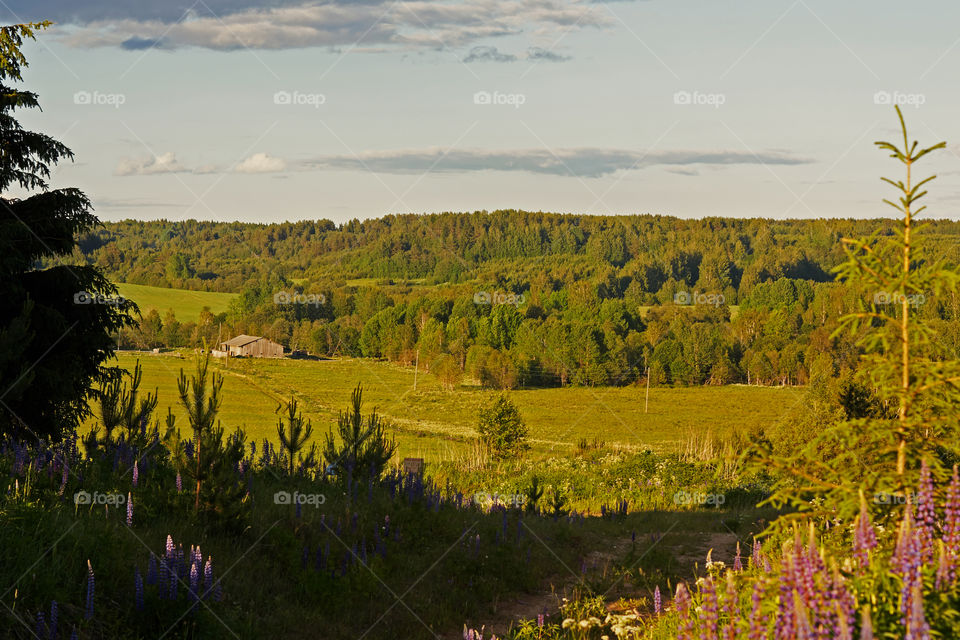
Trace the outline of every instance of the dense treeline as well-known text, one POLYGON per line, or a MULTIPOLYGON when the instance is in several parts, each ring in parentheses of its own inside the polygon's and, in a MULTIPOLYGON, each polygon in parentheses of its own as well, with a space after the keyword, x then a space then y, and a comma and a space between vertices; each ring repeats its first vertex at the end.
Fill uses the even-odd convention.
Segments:
MULTIPOLYGON (((836 318, 885 292, 856 292, 833 282, 832 269, 844 259, 841 237, 896 233, 893 220, 684 220, 657 216, 601 217, 502 211, 491 213, 392 216, 337 226, 328 221, 265 225, 201 222, 120 222, 83 237, 76 258, 96 263, 120 282, 242 292, 229 313, 179 321, 171 312, 146 314, 138 331, 126 332, 121 339, 131 346, 187 346, 241 333, 267 335, 291 348, 316 354, 379 357, 431 371, 452 388, 465 374, 492 386, 629 384, 649 376, 653 384, 805 383, 814 372, 836 372, 853 366, 858 354, 853 338, 833 337, 836 318)), ((919 312, 940 323, 945 353, 960 354, 957 298, 934 299, 932 295, 917 305, 919 312)), ((927 231, 930 248, 953 264, 960 262, 960 222, 933 221, 927 231)))

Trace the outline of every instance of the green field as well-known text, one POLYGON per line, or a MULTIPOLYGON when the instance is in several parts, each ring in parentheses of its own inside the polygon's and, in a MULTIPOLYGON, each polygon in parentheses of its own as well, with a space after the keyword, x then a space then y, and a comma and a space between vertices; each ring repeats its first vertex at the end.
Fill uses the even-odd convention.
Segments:
POLYGON ((207 306, 213 314, 217 314, 226 311, 229 304, 238 294, 232 293, 210 292, 168 288, 122 283, 116 283, 121 296, 133 300, 144 314, 151 309, 155 309, 162 315, 170 308, 174 309, 177 319, 182 322, 196 321, 202 309, 207 306))
MULTIPOLYGON (((400 455, 423 457, 431 461, 448 460, 469 450, 479 405, 495 392, 466 384, 453 391, 443 390, 434 377, 421 371, 414 391, 414 369, 366 359, 306 360, 232 359, 226 368, 222 360, 213 362, 225 376, 221 423, 229 429, 242 425, 250 438, 276 440, 276 409, 281 399, 295 393, 314 425, 315 439, 333 427, 338 411, 346 409, 352 389, 359 382, 363 384, 365 412, 375 407, 392 422, 400 447, 400 455)), ((635 386, 623 387, 526 389, 509 392, 529 426, 533 455, 566 455, 581 437, 603 439, 607 445, 633 449, 676 450, 690 435, 711 432, 719 436, 734 430, 769 425, 803 397, 803 389, 736 385, 723 387, 651 388, 648 414, 644 412, 644 389, 635 386)), ((130 370, 138 357, 143 367, 143 389, 159 389, 159 412, 163 414, 170 405, 183 425, 184 414, 177 404, 176 380, 182 366, 189 373, 195 367, 191 356, 119 353, 119 364, 130 370)))

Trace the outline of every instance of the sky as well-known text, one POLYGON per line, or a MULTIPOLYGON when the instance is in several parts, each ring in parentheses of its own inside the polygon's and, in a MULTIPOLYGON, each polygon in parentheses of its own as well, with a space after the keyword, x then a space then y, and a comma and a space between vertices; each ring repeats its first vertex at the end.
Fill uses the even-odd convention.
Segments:
POLYGON ((51 187, 78 186, 89 195, 100 219, 205 219, 262 222, 326 218, 339 223, 389 214, 512 208, 566 213, 795 218, 895 216, 881 200, 894 194, 879 176, 902 177, 902 167, 872 145, 900 135, 893 104, 901 104, 912 134, 924 145, 946 140, 949 148, 925 158, 917 171, 938 174, 927 199, 930 217, 960 218, 960 83, 960 4, 942 0, 890 1, 506 0, 0 0, 5 23, 50 19, 57 23, 24 48, 29 61, 22 87, 38 93, 43 112, 18 112, 23 125, 59 138, 73 150, 76 160, 57 166, 51 187))

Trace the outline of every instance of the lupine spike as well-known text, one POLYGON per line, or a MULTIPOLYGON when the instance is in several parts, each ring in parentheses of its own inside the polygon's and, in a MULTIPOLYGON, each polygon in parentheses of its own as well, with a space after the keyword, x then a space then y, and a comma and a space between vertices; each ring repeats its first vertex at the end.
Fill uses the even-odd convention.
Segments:
POLYGON ((126 516, 126 520, 127 526, 132 526, 133 522, 133 507, 132 494, 128 491, 127 501, 126 516))
MULTIPOLYGON (((655 613, 658 617, 661 613, 661 593, 658 585, 656 585, 654 593, 654 607, 655 613)), ((540 617, 541 621, 542 621, 542 616, 540 617)))
POLYGON ((88 571, 87 582, 86 601, 85 618, 89 620, 93 618, 94 612, 95 575, 90 561, 88 558, 88 571))
POLYGON ((135 489, 138 485, 139 475, 138 464, 135 459, 132 472, 132 484, 135 489))
POLYGON ((142 577, 139 571, 139 569, 135 568, 135 605, 137 610, 142 610, 144 606, 144 595, 143 591, 144 587, 142 577))
POLYGON ((922 462, 917 498, 917 519, 916 526, 921 555, 924 563, 929 562, 933 557, 933 535, 936 522, 933 482, 930 468, 925 458, 922 462))
POLYGON ((177 472, 176 477, 176 489, 178 493, 182 493, 182 478, 180 472, 177 472))
POLYGON ((874 640, 874 636, 872 628, 872 621, 870 613, 870 606, 866 606, 862 609, 861 618, 861 629, 860 640, 874 640))
POLYGON ((742 565, 740 544, 737 540, 736 547, 736 552, 733 564, 733 570, 739 573, 743 569, 742 565))

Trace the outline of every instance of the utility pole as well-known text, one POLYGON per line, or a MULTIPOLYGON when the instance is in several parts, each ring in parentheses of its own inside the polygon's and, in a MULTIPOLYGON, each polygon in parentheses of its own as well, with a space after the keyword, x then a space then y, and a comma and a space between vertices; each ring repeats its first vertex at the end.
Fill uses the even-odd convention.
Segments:
POLYGON ((649 370, 649 366, 647 366, 646 373, 646 384, 645 403, 645 407, 644 414, 648 413, 649 392, 650 378, 649 370))
POLYGON ((415 367, 415 376, 414 381, 413 390, 416 390, 417 386, 419 355, 420 350, 418 346, 416 354, 415 367))

